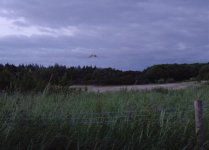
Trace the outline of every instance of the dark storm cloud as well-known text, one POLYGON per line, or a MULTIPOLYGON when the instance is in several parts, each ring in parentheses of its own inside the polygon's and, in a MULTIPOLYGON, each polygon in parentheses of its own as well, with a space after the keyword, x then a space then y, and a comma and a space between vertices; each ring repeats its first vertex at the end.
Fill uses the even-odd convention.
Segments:
POLYGON ((25 63, 40 63, 45 64, 62 63, 66 65, 97 65, 103 67, 115 67, 121 69, 141 69, 149 65, 157 63, 183 63, 202 62, 209 61, 209 15, 208 6, 209 2, 205 0, 124 0, 45 0, 0 0, 0 17, 12 20, 12 25, 19 28, 15 31, 6 28, 9 34, 0 31, 0 62, 25 63), (99 57, 95 59, 87 59, 93 53, 97 54, 99 57), (28 31, 21 35, 19 29, 28 31))
POLYGON ((71 24, 101 24, 101 25, 111 23, 115 24, 126 23, 124 24, 130 23, 130 21, 134 22, 147 21, 149 22, 161 19, 167 19, 172 17, 178 14, 185 15, 191 15, 191 13, 196 13, 197 11, 201 11, 207 9, 207 0, 186 0, 182 1, 178 0, 177 1, 169 0, 142 0, 144 1, 136 0, 113 0, 115 1, 109 0, 69 0, 18 0, 3 0, 0 4, 7 10, 11 13, 10 17, 17 17, 21 16, 27 18, 31 22, 38 24, 45 24, 53 26, 65 26, 71 24))

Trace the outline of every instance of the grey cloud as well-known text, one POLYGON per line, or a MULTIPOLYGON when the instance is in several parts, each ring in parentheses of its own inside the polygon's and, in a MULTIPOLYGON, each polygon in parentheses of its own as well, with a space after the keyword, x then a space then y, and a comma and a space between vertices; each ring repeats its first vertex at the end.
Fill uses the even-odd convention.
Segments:
POLYGON ((11 12, 13 12, 10 17, 17 17, 21 16, 25 18, 30 22, 34 24, 40 24, 50 26, 63 26, 71 24, 101 24, 99 25, 108 24, 118 24, 130 22, 144 22, 148 21, 148 22, 166 18, 171 17, 172 14, 177 14, 184 15, 188 13, 197 11, 202 12, 202 10, 206 10, 205 3, 208 3, 203 0, 192 0, 180 1, 174 2, 170 0, 166 1, 166 0, 141 1, 135 0, 128 1, 124 0, 114 0, 116 1, 108 0, 87 0, 89 1, 81 0, 72 0, 70 1, 64 0, 8 0, 6 1, 1 1, 0 4, 11 12))
POLYGON ((14 21, 13 24, 17 26, 24 27, 26 27, 31 26, 29 24, 21 21, 14 21))
POLYGON ((30 26, 42 26, 47 28, 44 32, 56 33, 52 30, 71 26, 79 30, 72 37, 62 35, 55 37, 43 35, 33 35, 29 37, 25 36, 15 35, 0 38, 0 62, 29 62, 47 64, 51 64, 56 62, 68 65, 96 65, 104 67, 115 67, 121 69, 141 69, 149 65, 157 63, 169 63, 200 62, 209 61, 208 43, 209 39, 209 30, 208 26, 209 22, 209 12, 207 7, 209 2, 205 0, 141 0, 87 0, 28 0, 0 0, 0 8, 5 11, 0 11, 0 15, 9 19, 17 19, 21 17, 25 19, 25 22, 18 21, 14 22, 15 25, 25 27, 30 26), (86 59, 91 53, 95 53, 100 57, 97 59, 86 59))

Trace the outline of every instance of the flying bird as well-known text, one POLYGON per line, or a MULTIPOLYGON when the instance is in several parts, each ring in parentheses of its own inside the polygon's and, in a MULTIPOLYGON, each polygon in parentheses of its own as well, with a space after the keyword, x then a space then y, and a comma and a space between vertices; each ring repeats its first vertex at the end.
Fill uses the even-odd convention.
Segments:
POLYGON ((92 54, 87 58, 97 58, 98 56, 96 54, 92 54))

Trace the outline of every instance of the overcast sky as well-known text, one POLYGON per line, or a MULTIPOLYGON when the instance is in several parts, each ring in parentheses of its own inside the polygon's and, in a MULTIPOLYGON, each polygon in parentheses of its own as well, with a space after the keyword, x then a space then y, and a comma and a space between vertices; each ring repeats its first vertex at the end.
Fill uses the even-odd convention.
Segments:
POLYGON ((124 70, 141 70, 153 64, 170 63, 182 63, 209 62, 209 0, 0 0, 0 63, 26 64, 31 63, 46 65, 52 65, 57 63, 69 66, 86 65, 95 65, 99 67, 111 67, 124 70), (90 58, 88 57, 93 54, 99 56, 90 58))

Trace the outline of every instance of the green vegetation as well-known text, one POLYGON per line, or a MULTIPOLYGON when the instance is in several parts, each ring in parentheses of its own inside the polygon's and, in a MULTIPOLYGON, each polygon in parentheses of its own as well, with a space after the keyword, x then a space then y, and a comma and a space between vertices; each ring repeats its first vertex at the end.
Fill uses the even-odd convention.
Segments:
POLYGON ((44 93, 2 93, 0 97, 0 145, 1 149, 79 149, 128 149, 159 150, 194 149, 196 142, 195 137, 194 118, 193 101, 198 98, 202 99, 204 103, 204 118, 206 138, 205 145, 206 149, 209 148, 209 93, 208 95, 209 88, 208 84, 201 87, 193 87, 184 90, 172 91, 161 89, 141 92, 133 91, 128 92, 125 90, 113 93, 99 93, 77 92, 73 91, 52 93, 46 91, 44 93))
POLYGON ((199 79, 205 80, 209 80, 209 64, 207 65, 202 66, 199 72, 199 79))
POLYGON ((185 81, 196 80, 209 80, 208 69, 209 63, 203 63, 201 64, 174 64, 156 65, 149 67, 142 71, 123 71, 117 70, 110 68, 100 68, 84 66, 85 67, 70 67, 62 66, 57 64, 53 66, 46 67, 35 65, 21 65, 17 66, 8 64, 0 65, 0 90, 15 91, 43 91, 47 84, 50 83, 52 86, 67 87, 71 85, 131 85, 136 84, 159 83, 168 83, 185 81))

